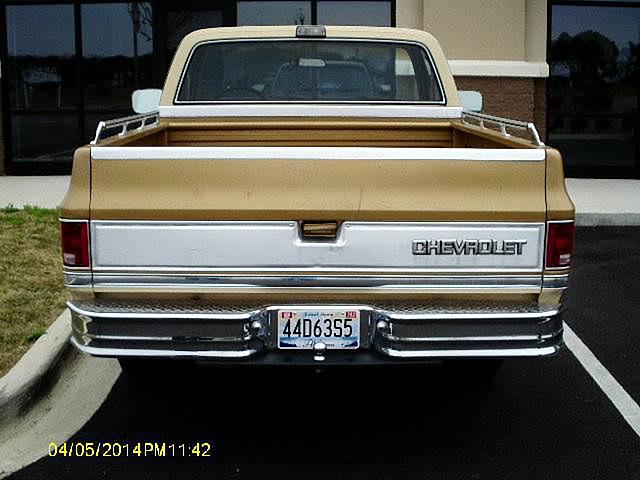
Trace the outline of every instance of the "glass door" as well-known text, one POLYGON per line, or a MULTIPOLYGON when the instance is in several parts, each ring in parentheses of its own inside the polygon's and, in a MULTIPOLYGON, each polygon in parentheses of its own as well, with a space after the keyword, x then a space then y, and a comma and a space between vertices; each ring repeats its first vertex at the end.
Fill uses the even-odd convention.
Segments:
POLYGON ((560 149, 563 154, 567 173, 571 176, 596 177, 640 177, 640 113, 640 2, 614 3, 566 2, 554 2, 552 9, 549 50, 550 75, 548 88, 549 130, 548 144, 560 149))
POLYGON ((82 28, 82 67, 83 89, 81 101, 83 112, 83 144, 94 137, 95 130, 99 121, 133 114, 131 107, 131 94, 136 89, 158 87, 153 71, 154 60, 153 55, 153 8, 151 2, 115 2, 111 3, 89 3, 80 5, 82 28))
POLYGON ((183 37, 194 30, 224 26, 235 25, 235 2, 226 1, 188 0, 180 1, 173 0, 165 2, 158 2, 157 6, 158 16, 157 28, 159 41, 155 44, 158 51, 158 61, 156 67, 156 77, 164 79, 176 50, 183 37))
POLYGON ((5 111, 6 153, 9 173, 29 173, 41 171, 47 173, 67 170, 70 156, 80 142, 79 127, 79 65, 75 39, 75 23, 74 6, 70 4, 49 4, 45 5, 7 5, 5 11, 7 60, 3 66, 3 81, 5 85, 3 100, 5 111))
POLYGON ((24 2, 20 0, 11 0, 0 5, 0 22, 6 24, 6 34, 1 34, 3 127, 5 132, 5 166, 8 174, 69 174, 74 149, 92 140, 98 121, 131 114, 131 93, 137 88, 161 88, 173 54, 183 36, 195 29, 235 24, 235 2, 203 0, 172 1, 62 0, 24 2))

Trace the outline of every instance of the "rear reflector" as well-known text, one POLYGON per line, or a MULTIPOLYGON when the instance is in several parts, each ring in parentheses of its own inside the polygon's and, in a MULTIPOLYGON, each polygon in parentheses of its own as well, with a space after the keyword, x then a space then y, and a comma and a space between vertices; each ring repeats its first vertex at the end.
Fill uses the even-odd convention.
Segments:
POLYGON ((89 242, 88 221, 69 221, 61 220, 61 238, 63 257, 63 262, 64 266, 90 268, 89 242))
POLYGON ((570 266, 572 258, 574 239, 574 234, 575 226, 574 222, 548 222, 546 259, 546 268, 561 268, 570 266))

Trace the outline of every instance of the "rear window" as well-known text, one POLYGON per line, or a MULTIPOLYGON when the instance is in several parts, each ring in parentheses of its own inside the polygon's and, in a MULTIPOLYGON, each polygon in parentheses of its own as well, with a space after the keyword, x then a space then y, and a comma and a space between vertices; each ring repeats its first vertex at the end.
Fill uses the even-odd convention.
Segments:
POLYGON ((242 102, 392 102, 444 103, 443 93, 436 72, 425 49, 417 45, 386 42, 293 40, 281 41, 215 42, 202 44, 196 47, 183 74, 176 99, 177 103, 242 102))

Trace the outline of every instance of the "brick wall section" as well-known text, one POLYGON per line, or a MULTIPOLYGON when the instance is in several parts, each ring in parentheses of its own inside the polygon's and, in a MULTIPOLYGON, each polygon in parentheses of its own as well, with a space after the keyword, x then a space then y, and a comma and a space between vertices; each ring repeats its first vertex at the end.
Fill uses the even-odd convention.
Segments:
POLYGON ((534 86, 535 90, 534 95, 534 122, 542 140, 542 141, 546 141, 547 104, 546 96, 547 80, 543 78, 534 79, 534 86))
POLYGON ((483 96, 483 113, 529 122, 534 122, 543 142, 545 137, 546 117, 546 79, 493 77, 455 77, 456 83, 459 90, 470 90, 479 91, 483 96))

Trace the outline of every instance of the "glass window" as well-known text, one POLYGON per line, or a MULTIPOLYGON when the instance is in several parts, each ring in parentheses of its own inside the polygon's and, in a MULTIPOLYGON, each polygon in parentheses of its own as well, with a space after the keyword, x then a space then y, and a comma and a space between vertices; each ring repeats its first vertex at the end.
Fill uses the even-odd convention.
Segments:
POLYGON ((10 87, 9 95, 11 108, 22 110, 56 110, 77 108, 77 89, 73 5, 24 5, 24 6, 6 6, 8 62, 2 73, 8 78, 10 87))
POLYGON ((223 12, 220 10, 173 10, 166 13, 166 46, 168 61, 170 62, 179 44, 183 37, 195 30, 206 28, 219 27, 223 25, 223 12))
POLYGON ((11 122, 12 150, 13 160, 20 162, 27 161, 68 162, 71 158, 75 149, 81 144, 78 132, 78 115, 74 113, 24 113, 12 115, 11 122))
POLYGON ((6 8, 8 62, 2 68, 7 81, 9 93, 11 145, 11 159, 15 162, 35 161, 39 162, 68 161, 73 151, 79 144, 79 127, 77 110, 78 102, 78 90, 74 30, 74 5, 11 5, 6 8))
POLYGON ((152 11, 150 2, 129 2, 125 3, 82 4, 83 58, 83 70, 85 78, 85 106, 89 109, 130 109, 131 93, 137 88, 148 88, 153 86, 153 57, 152 11))
POLYGON ((562 151, 570 173, 572 167, 632 167, 637 160, 637 132, 639 127, 640 83, 640 8, 621 7, 553 5, 549 63, 550 67, 549 90, 549 143, 562 151))
POLYGON ((233 42, 219 42, 200 45, 195 51, 184 75, 178 97, 180 102, 235 101, 377 101, 395 102, 402 101, 440 103, 443 97, 436 75, 424 49, 414 45, 352 41, 324 41, 298 40, 293 41, 233 42))
POLYGON ((387 1, 333 1, 329 0, 325 1, 317 1, 317 23, 321 25, 357 25, 380 26, 391 26, 391 3, 387 1))
POLYGON ((311 23, 311 1, 284 1, 238 1, 237 6, 237 25, 302 25, 311 23))

